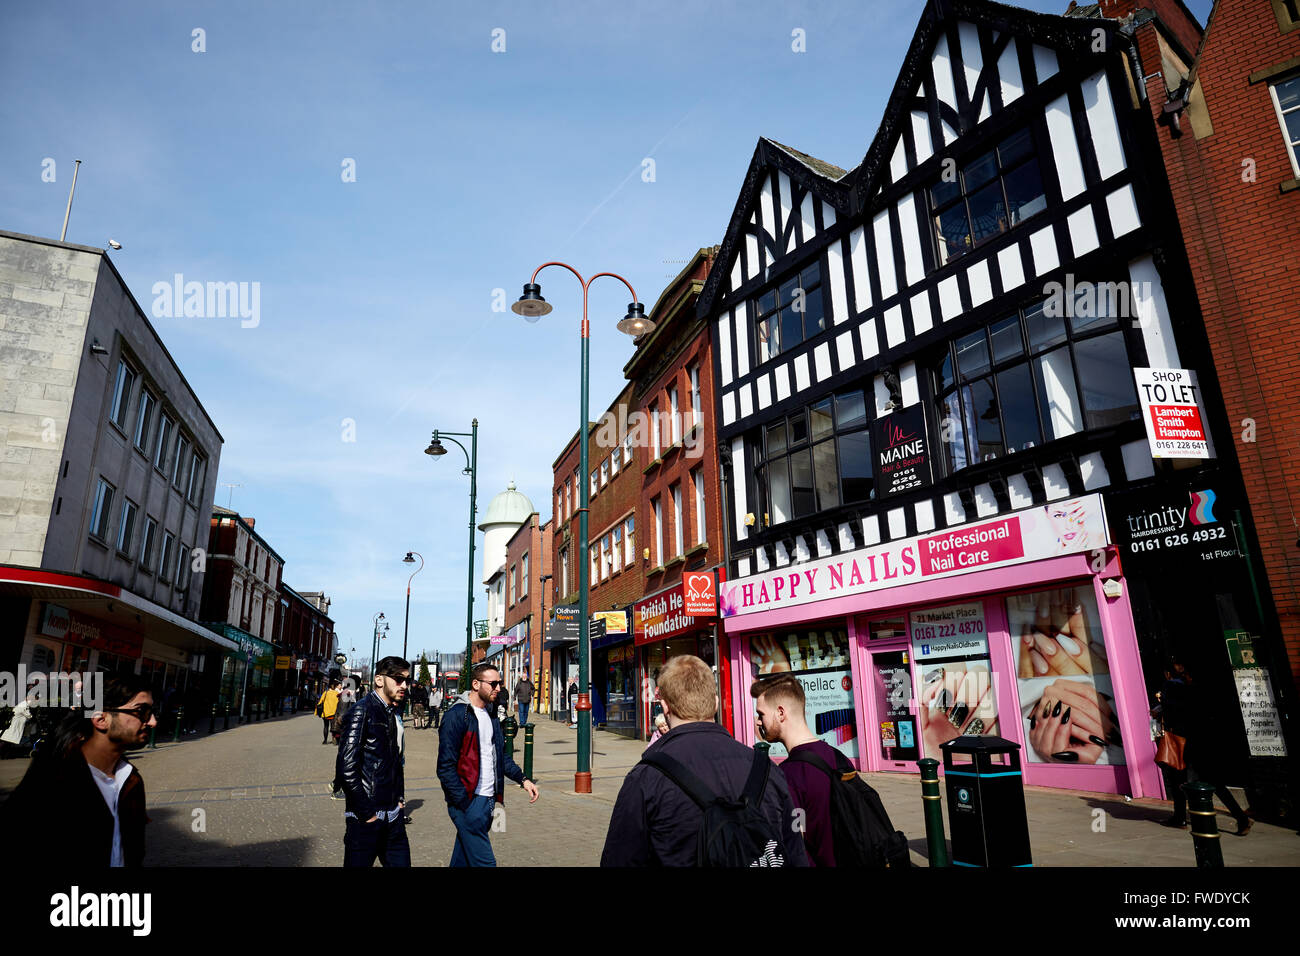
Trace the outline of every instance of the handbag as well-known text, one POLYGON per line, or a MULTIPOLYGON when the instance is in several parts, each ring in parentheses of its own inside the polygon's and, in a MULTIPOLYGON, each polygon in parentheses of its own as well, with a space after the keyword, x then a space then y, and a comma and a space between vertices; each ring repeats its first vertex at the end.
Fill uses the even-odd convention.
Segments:
POLYGON ((1186 769, 1184 750, 1186 743, 1185 738, 1166 730, 1159 739, 1155 758, 1155 762, 1176 771, 1186 769))
POLYGON ((323 718, 323 700, 318 702, 315 711, 316 716, 323 718))

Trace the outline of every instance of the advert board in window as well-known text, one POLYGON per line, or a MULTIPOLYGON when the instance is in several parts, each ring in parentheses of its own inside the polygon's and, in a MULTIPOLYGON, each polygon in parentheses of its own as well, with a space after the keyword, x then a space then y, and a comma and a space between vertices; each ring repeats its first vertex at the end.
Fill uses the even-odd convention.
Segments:
MULTIPOLYGON (((853 759, 858 757, 857 736, 851 668, 847 635, 843 629, 800 629, 753 637, 750 641, 750 661, 756 678, 791 671, 800 681, 805 691, 805 716, 808 727, 819 738, 853 759)), ((769 753, 774 758, 787 756, 787 750, 778 743, 772 743, 769 753)), ((751 722, 756 724, 755 699, 751 696, 749 705, 751 722)))

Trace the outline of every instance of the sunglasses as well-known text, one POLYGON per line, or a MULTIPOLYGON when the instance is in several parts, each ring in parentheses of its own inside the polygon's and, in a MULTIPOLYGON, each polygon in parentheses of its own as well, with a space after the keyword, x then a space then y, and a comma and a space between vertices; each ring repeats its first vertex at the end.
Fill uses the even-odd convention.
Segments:
POLYGON ((487 684, 494 689, 502 686, 504 680, 488 681, 485 679, 475 679, 479 682, 487 684))
POLYGON ((152 705, 139 705, 133 708, 105 708, 105 712, 129 714, 133 716, 142 723, 147 723, 155 711, 152 705))
POLYGON ((387 675, 382 675, 393 681, 397 684, 400 685, 408 683, 409 679, 408 677, 394 677, 387 675))

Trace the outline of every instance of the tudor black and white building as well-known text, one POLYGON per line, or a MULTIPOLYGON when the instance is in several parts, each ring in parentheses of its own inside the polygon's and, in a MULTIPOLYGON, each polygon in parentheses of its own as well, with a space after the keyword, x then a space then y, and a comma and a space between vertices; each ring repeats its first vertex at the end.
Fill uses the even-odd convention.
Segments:
MULTIPOLYGON (((697 311, 712 327, 719 434, 730 514, 730 581, 719 587, 731 648, 734 700, 749 700, 749 679, 777 670, 808 672, 809 724, 869 770, 908 770, 957 734, 995 733, 1023 744, 1029 782, 1140 795, 1163 792, 1147 734, 1148 692, 1181 632, 1217 607, 1188 601, 1172 609, 1157 588, 1132 576, 1141 561, 1215 568, 1232 603, 1195 652, 1226 670, 1222 630, 1256 628, 1246 581, 1214 560, 1213 541, 1226 558, 1234 533, 1212 507, 1195 519, 1197 501, 1239 501, 1232 465, 1221 408, 1131 39, 1117 20, 1042 15, 980 0, 933 0, 925 8, 874 141, 858 167, 846 171, 770 140, 760 139, 697 311), (1135 369, 1198 370, 1210 458, 1155 461, 1135 369), (1159 522, 1142 526, 1158 506, 1182 507, 1184 547, 1161 544, 1159 522), (1071 725, 1047 735, 1036 713, 1077 697, 1071 725)), ((736 735, 752 743, 754 722, 737 707, 736 735)))

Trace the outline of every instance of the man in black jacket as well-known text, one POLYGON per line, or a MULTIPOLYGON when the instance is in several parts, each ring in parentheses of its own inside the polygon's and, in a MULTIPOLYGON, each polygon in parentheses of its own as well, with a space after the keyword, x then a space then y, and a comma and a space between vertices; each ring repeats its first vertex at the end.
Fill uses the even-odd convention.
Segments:
POLYGON ((346 801, 345 867, 371 867, 377 858, 385 866, 410 867, 410 850, 404 824, 403 726, 400 717, 410 672, 409 662, 393 655, 380 660, 375 671, 374 690, 351 708, 344 724, 336 764, 336 784, 344 793, 346 801))
POLYGON ((80 709, 67 716, 49 739, 0 813, 0 842, 15 860, 59 859, 62 863, 112 867, 138 867, 143 864, 146 816, 144 783, 138 770, 123 758, 128 749, 143 745, 157 722, 148 685, 133 673, 104 679, 102 708, 87 718, 80 709))
MULTIPOLYGON (((724 728, 712 721, 718 706, 716 681, 710 666, 691 654, 671 658, 659 674, 659 693, 670 731, 646 750, 647 755, 659 751, 683 765, 718 797, 735 801, 743 791, 755 760, 754 750, 734 740, 724 728)), ((628 772, 616 801, 601 859, 601 866, 695 866, 703 810, 675 783, 656 767, 641 763, 628 772)), ((795 828, 793 808, 785 780, 780 773, 771 772, 759 803, 762 818, 778 845, 769 849, 765 865, 808 866, 803 840, 795 828)))

